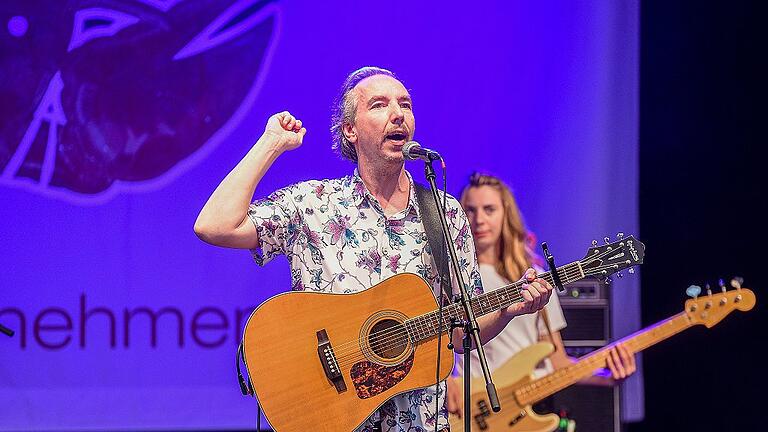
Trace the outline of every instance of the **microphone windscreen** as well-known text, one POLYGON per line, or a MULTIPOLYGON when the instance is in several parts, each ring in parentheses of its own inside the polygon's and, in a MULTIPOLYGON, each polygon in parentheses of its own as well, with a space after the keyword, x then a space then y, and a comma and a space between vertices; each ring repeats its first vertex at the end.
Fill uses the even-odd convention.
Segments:
POLYGON ((403 146, 402 151, 403 155, 406 160, 414 160, 418 158, 418 156, 414 155, 411 154, 411 150, 414 149, 419 148, 421 147, 418 142, 414 141, 409 141, 403 146))

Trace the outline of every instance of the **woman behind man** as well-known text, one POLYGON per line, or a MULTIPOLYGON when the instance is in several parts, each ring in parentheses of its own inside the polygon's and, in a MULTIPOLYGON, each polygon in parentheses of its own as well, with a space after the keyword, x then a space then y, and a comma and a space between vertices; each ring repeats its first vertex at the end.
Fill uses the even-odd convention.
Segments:
MULTIPOLYGON (((533 267, 540 271, 540 260, 533 251, 532 246, 535 242, 532 235, 528 233, 521 214, 509 187, 498 178, 490 175, 474 173, 462 192, 460 202, 470 222, 484 289, 489 291, 519 279, 527 268, 533 267)), ((544 309, 545 313, 541 312, 515 317, 499 335, 484 345, 489 368, 492 372, 501 366, 522 349, 541 341, 553 343, 555 349, 549 357, 536 368, 534 376, 539 377, 571 364, 576 360, 566 355, 560 333, 566 324, 557 296, 553 295, 544 309)), ((611 355, 608 359, 608 371, 601 370, 582 382, 597 385, 613 385, 636 371, 635 356, 620 344, 611 350, 611 355)), ((451 413, 461 416, 463 408, 463 390, 455 378, 448 378, 448 408, 451 413)), ((478 376, 482 374, 476 352, 472 352, 472 372, 478 376)), ((459 374, 463 371, 463 357, 458 355, 456 369, 459 374)))

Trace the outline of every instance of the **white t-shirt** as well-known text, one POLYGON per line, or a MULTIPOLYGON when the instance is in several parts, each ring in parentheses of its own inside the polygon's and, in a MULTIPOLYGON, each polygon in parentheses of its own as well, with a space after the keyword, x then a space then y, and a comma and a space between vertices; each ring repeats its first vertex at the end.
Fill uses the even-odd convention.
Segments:
MULTIPOLYGON (((541 336, 548 336, 544 319, 540 316, 539 312, 514 317, 499 335, 484 345, 483 344, 489 368, 492 372, 500 367, 514 355, 525 348, 539 342, 541 336)), ((566 327, 566 323, 557 293, 553 292, 545 307, 552 332, 561 330, 566 327)), ((498 274, 492 264, 480 264, 479 268, 485 293, 510 283, 498 274)), ((554 369, 548 357, 544 362, 540 363, 533 373, 536 378, 551 373, 554 369)), ((483 376, 476 350, 471 353, 471 366, 472 376, 483 376)), ((456 368, 455 369, 460 376, 463 372, 463 355, 456 355, 456 368)))

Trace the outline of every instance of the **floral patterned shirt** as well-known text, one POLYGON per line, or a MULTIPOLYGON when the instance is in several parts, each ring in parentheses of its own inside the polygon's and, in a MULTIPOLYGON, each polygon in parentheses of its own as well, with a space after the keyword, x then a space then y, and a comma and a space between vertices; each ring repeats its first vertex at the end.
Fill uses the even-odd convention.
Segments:
MULTIPOLYGON (((257 263, 263 265, 278 255, 285 255, 290 262, 293 290, 307 290, 329 293, 352 293, 364 290, 398 273, 409 272, 417 274, 430 283, 437 294, 440 290, 439 281, 421 219, 415 194, 411 193, 407 206, 403 211, 387 217, 356 171, 352 175, 338 179, 306 181, 289 186, 251 204, 248 214, 257 229, 260 244, 252 252, 257 263)), ((444 402, 445 385, 442 381, 437 392, 435 386, 415 390, 392 398, 356 430, 370 432, 374 421, 380 419, 383 432, 406 431, 410 432, 434 430, 434 423, 437 416, 439 429, 447 428, 447 413, 444 402), (439 413, 435 415, 435 397, 439 398, 439 413)), ((447 200, 446 214, 465 282, 471 295, 483 292, 469 223, 458 202, 450 195, 447 200)), ((413 191, 413 178, 407 173, 413 191)))

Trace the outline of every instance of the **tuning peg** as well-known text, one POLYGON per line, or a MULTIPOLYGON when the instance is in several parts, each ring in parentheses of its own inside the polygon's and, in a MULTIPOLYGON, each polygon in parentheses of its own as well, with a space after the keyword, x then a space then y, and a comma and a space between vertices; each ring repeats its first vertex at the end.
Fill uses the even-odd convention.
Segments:
POLYGON ((696 299, 701 292, 701 287, 700 287, 696 285, 690 285, 686 290, 686 294, 694 299, 696 299))
POLYGON ((722 292, 726 292, 726 286, 723 279, 721 277, 718 281, 718 284, 721 289, 722 292))
POLYGON ((593 247, 596 247, 598 245, 598 241, 593 239, 591 243, 593 247))
POLYGON ((740 277, 733 277, 730 282, 731 286, 737 289, 740 289, 744 281, 744 279, 740 277))
POLYGON ((618 240, 622 240, 624 237, 624 233, 622 232, 618 232, 617 234, 617 238, 618 240))
POLYGON ((635 273, 635 271, 634 267, 630 267, 628 270, 628 273, 633 274, 635 273))
POLYGON ((608 244, 610 242, 610 238, 607 236, 605 236, 604 239, 603 239, 606 244, 608 244))
POLYGON ((712 292, 711 287, 709 283, 705 283, 705 288, 707 292, 707 294, 709 298, 705 303, 704 307, 706 308, 704 309, 709 309, 711 308, 713 304, 711 300, 712 296, 712 292))

